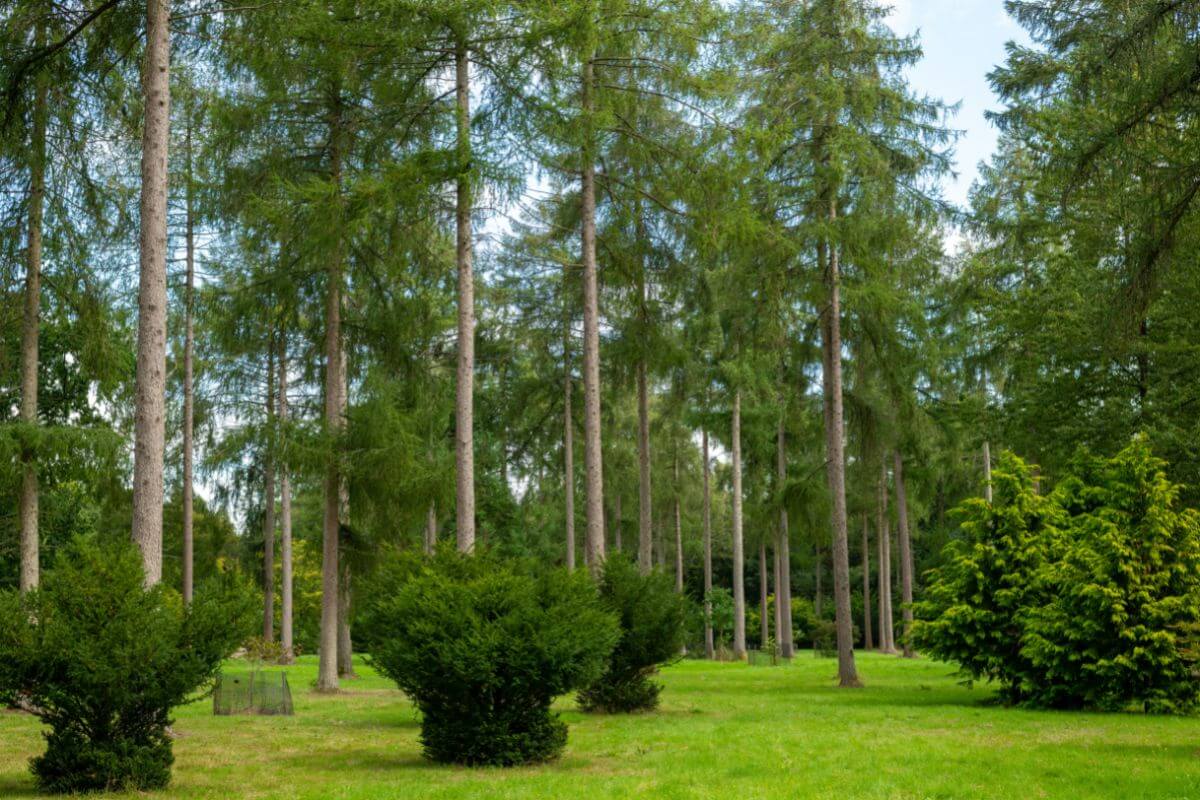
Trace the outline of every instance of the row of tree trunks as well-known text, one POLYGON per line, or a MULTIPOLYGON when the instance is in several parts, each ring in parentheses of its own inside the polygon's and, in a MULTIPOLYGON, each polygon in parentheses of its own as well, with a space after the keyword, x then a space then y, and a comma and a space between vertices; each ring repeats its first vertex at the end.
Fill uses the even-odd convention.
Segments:
POLYGON ((862 519, 862 587, 864 622, 863 630, 864 646, 867 650, 874 649, 874 640, 872 626, 871 597, 869 528, 867 514, 863 512, 862 519))
MULTIPOLYGON (((38 77, 35 92, 30 148, 30 185, 23 320, 21 338, 20 419, 23 424, 32 427, 38 424, 39 331, 40 319, 43 227, 48 108, 48 79, 44 72, 38 77)), ((20 563, 19 586, 22 592, 36 588, 39 583, 40 562, 39 505, 39 486, 36 455, 30 447, 23 447, 21 455, 21 485, 19 499, 20 539, 20 563)), ((43 45, 46 37, 45 26, 41 24, 37 33, 38 44, 43 45)))
POLYGON ((166 334, 167 310, 167 210, 169 121, 169 5, 167 0, 147 0, 145 56, 142 71, 142 92, 145 105, 141 161, 140 246, 134 437, 134 465, 132 507, 132 538, 141 551, 146 583, 153 586, 162 580, 163 483, 165 428, 166 334))
POLYGON ((768 562, 767 557, 766 538, 762 536, 759 540, 760 610, 760 650, 765 653, 769 648, 770 633, 769 595, 770 589, 767 567, 768 562))
POLYGON ((648 573, 652 566, 652 494, 651 471, 650 426, 647 367, 644 357, 638 361, 636 369, 638 421, 639 507, 639 538, 638 563, 642 573, 648 573))
POLYGON ((564 458, 564 511, 566 535, 566 562, 568 570, 574 570, 576 566, 576 556, 574 458, 573 387, 571 369, 571 318, 569 307, 567 286, 568 268, 564 266, 563 273, 563 303, 564 309, 563 332, 564 388, 564 434, 563 438, 564 458))
POLYGON ((897 507, 897 532, 899 548, 901 576, 903 631, 902 651, 905 658, 913 658, 914 654, 911 641, 911 631, 913 620, 913 567, 912 552, 908 522, 907 498, 903 470, 903 457, 897 450, 894 454, 894 477, 897 507))

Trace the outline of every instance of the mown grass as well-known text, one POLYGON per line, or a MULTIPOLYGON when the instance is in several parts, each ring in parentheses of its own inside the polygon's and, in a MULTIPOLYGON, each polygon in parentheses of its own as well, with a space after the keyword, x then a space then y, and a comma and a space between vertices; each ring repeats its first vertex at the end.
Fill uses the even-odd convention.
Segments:
MULTIPOLYGON (((571 731, 566 755, 554 764, 508 770, 441 767, 421 759, 417 718, 405 698, 365 665, 340 695, 326 696, 310 692, 316 662, 308 657, 288 672, 297 711, 295 717, 213 717, 209 699, 178 710, 173 785, 159 796, 178 798, 309 798, 322 800, 372 798, 719 798, 726 800, 765 798, 1110 798, 1200 798, 1200 719, 1022 711, 988 705, 989 691, 958 686, 945 665, 860 653, 859 667, 867 689, 842 691, 834 687, 835 662, 804 654, 788 666, 772 668, 688 661, 667 669, 661 711, 637 716, 588 716, 575 711, 570 697, 558 703, 571 731)), ((0 798, 36 797, 26 761, 42 748, 37 721, 25 715, 0 712, 0 798)))

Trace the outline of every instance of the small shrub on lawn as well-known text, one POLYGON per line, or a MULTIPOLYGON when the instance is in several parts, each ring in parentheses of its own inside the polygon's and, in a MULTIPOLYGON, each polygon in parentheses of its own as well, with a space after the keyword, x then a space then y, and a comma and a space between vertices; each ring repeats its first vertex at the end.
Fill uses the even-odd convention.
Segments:
POLYGON ((22 697, 48 727, 46 753, 31 760, 31 768, 42 791, 65 793, 105 790, 144 790, 164 787, 169 781, 173 755, 167 731, 171 711, 211 681, 224 658, 233 651, 252 626, 255 605, 252 595, 229 581, 200 587, 191 606, 185 609, 179 595, 159 585, 145 590, 140 554, 126 539, 101 544, 79 539, 62 551, 39 589, 23 596, 11 591, 0 595, 0 694, 22 697))
POLYGON ((445 552, 418 568, 401 558, 381 568, 362 613, 365 626, 371 630, 371 662, 402 689, 422 712, 421 740, 427 757, 436 762, 504 766, 545 761, 560 755, 566 741, 566 726, 549 710, 554 698, 592 682, 603 670, 618 636, 617 620, 601 606, 593 582, 582 572, 523 570, 521 566, 479 554, 470 557, 445 552))
POLYGON ((579 693, 579 704, 585 711, 608 712, 630 712, 651 710, 657 707, 661 686, 653 680, 659 666, 680 656, 685 640, 686 600, 675 590, 673 580, 659 570, 643 576, 632 562, 619 554, 615 554, 605 562, 600 588, 601 603, 620 621, 620 637, 603 674, 579 693))
POLYGON ((1047 600, 1035 577, 1043 562, 1057 551, 1065 516, 1054 499, 1037 494, 1030 469, 1015 455, 1003 453, 993 475, 993 502, 974 497, 963 502, 954 513, 959 517, 961 538, 949 543, 943 551, 942 566, 930 572, 923 598, 915 606, 914 642, 920 650, 940 660, 959 663, 961 674, 969 680, 996 681, 1007 703, 1022 702, 1024 688, 1032 679, 1032 666, 1023 652, 1023 630, 1019 619, 1024 610, 1047 600))
POLYGON ((916 604, 918 645, 933 655, 958 662, 968 676, 999 681, 1006 700, 1042 708, 1136 709, 1151 712, 1187 712, 1200 707, 1195 631, 1200 627, 1200 513, 1179 506, 1179 487, 1167 481, 1164 462, 1153 457, 1144 439, 1138 438, 1113 459, 1077 458, 1070 473, 1048 498, 1033 493, 1027 469, 1015 457, 1006 456, 996 478, 997 493, 992 507, 974 500, 963 505, 963 539, 947 546, 943 567, 932 572, 922 602, 916 604))

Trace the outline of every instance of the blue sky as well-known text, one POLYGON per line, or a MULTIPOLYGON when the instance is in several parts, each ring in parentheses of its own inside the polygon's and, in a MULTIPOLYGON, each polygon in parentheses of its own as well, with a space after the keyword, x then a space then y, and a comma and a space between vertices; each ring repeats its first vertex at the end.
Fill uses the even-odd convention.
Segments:
POLYGON ((1002 0, 892 0, 891 26, 899 33, 919 33, 926 57, 910 71, 910 79, 915 90, 952 104, 961 102, 961 108, 951 121, 951 126, 963 132, 956 146, 956 177, 946 179, 945 197, 958 204, 965 204, 969 188, 978 174, 977 164, 988 159, 996 144, 996 131, 984 117, 985 112, 1001 107, 986 79, 988 73, 1005 59, 1005 43, 1010 40, 1028 41, 1023 31, 1005 12, 1002 0))

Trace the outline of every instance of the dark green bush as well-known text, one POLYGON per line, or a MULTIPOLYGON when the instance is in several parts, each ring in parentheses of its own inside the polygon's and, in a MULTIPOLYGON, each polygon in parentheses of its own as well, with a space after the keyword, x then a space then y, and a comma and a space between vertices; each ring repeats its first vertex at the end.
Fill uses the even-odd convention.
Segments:
POLYGON ((675 589, 673 580, 659 570, 643 576, 631 561, 618 553, 606 560, 600 584, 600 596, 603 604, 620 622, 620 637, 610 656, 607 668, 601 676, 579 692, 579 703, 584 710, 599 712, 628 712, 652 710, 657 707, 661 686, 652 679, 661 664, 680 657, 685 639, 686 600, 675 589))
POLYGON ((427 758, 439 762, 502 766, 544 761, 556 757, 566 744, 566 726, 549 710, 554 698, 592 682, 602 671, 619 634, 615 618, 600 605, 595 586, 585 574, 528 569, 481 554, 469 557, 446 552, 416 569, 405 559, 385 564, 364 596, 368 598, 360 619, 371 632, 370 660, 380 672, 395 681, 423 713, 421 738, 427 758))
POLYGON ((173 757, 167 731, 171 711, 212 680, 221 663, 252 627, 255 605, 251 594, 229 582, 202 586, 186 610, 177 594, 160 586, 145 590, 140 555, 126 539, 103 544, 77 539, 60 553, 52 569, 45 574, 40 589, 22 596, 14 592, 0 593, 0 694, 23 698, 49 727, 46 753, 31 760, 31 767, 41 790, 59 793, 160 788, 168 784, 173 757))
POLYGON ((1017 457, 1007 452, 1001 456, 993 476, 993 502, 989 504, 980 498, 967 499, 953 512, 960 518, 960 538, 945 546, 941 567, 931 571, 921 600, 914 604, 914 643, 918 649, 938 659, 957 663, 966 679, 997 682, 1007 703, 1023 701, 1023 688, 1032 678, 1032 668, 1023 652, 1022 612, 1046 600, 1036 580, 1037 570, 1058 550, 1059 530, 1066 518, 1056 500, 1037 495, 1030 469, 1017 457))

